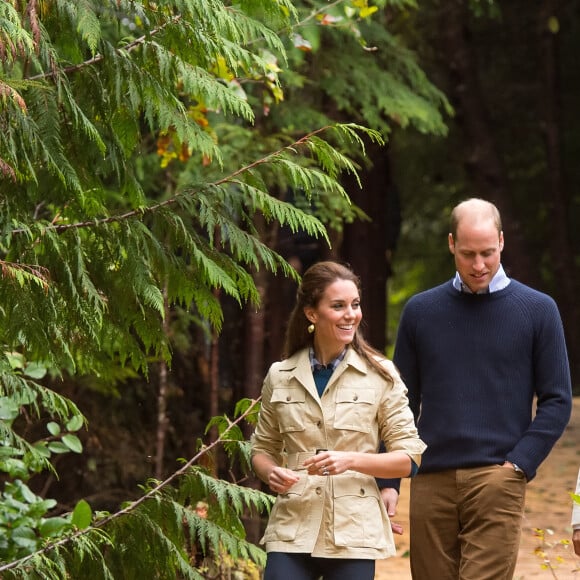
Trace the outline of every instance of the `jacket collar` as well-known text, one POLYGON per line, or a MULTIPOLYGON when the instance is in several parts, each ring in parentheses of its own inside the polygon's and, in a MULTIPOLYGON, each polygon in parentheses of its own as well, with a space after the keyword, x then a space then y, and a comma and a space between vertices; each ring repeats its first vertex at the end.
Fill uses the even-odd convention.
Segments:
MULTIPOLYGON (((288 378, 296 378, 310 393, 316 393, 316 389, 312 373, 309 354, 309 349, 305 348, 297 352, 287 359, 281 362, 279 370, 288 373, 288 378)), ((362 374, 367 374, 368 370, 368 364, 354 349, 348 348, 344 357, 335 370, 330 382, 334 382, 339 375, 349 366, 352 367, 362 374)))

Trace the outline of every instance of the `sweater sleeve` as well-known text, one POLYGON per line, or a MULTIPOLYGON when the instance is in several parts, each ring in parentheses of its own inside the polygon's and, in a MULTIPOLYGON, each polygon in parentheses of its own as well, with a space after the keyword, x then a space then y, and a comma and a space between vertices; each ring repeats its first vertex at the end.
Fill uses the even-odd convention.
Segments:
POLYGON ((536 320, 535 327, 533 361, 535 383, 534 388, 537 399, 536 413, 528 428, 514 447, 507 455, 507 460, 518 465, 524 472, 529 482, 535 477, 538 468, 562 434, 571 416, 572 400, 571 378, 562 322, 555 302, 545 295, 545 299, 534 304, 536 320))

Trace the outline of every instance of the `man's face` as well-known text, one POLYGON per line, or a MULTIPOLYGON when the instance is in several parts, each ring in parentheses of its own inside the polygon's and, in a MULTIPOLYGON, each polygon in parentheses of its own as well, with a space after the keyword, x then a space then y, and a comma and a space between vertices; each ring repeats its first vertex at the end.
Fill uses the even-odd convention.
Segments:
POLYGON ((487 289, 492 279, 500 267, 501 253, 504 245, 503 232, 499 233, 493 220, 488 220, 475 222, 467 220, 459 223, 455 239, 449 233, 449 248, 455 259, 456 268, 463 282, 474 293, 487 289))

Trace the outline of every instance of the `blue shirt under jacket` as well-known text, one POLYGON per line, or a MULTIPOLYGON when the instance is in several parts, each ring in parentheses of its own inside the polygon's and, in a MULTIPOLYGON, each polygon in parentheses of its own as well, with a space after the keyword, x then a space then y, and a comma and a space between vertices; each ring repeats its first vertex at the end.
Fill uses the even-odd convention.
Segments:
POLYGON ((539 466, 563 432, 571 413, 571 380, 562 323, 556 304, 552 298, 512 279, 506 287, 495 292, 475 295, 456 291, 451 281, 413 296, 404 308, 399 327, 393 359, 408 389, 409 401, 417 422, 419 434, 428 446, 423 455, 420 473, 498 464, 508 460, 522 468, 528 480, 533 479, 539 466), (537 412, 533 414, 533 396, 537 396, 537 412))

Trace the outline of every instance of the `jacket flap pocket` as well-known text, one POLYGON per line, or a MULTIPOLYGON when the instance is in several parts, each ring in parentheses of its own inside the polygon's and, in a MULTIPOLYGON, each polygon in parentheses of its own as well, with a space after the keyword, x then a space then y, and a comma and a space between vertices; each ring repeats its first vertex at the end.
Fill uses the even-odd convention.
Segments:
POLYGON ((374 404, 376 399, 376 393, 374 388, 364 387, 357 387, 359 386, 342 386, 337 390, 336 401, 338 403, 369 404, 374 404))
POLYGON ((352 472, 347 472, 342 476, 337 476, 333 478, 334 496, 336 498, 347 496, 368 497, 377 497, 377 489, 374 478, 368 477, 359 477, 353 476, 352 472))
POLYGON ((273 390, 271 400, 272 403, 304 403, 306 400, 306 391, 301 387, 278 387, 273 390))

